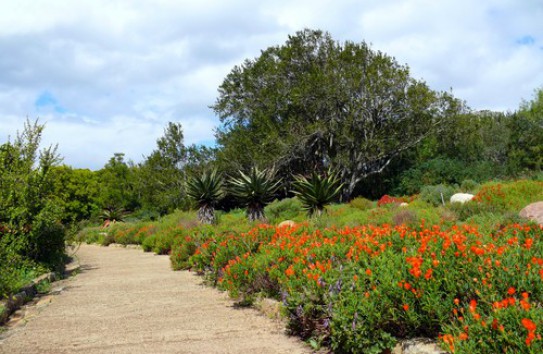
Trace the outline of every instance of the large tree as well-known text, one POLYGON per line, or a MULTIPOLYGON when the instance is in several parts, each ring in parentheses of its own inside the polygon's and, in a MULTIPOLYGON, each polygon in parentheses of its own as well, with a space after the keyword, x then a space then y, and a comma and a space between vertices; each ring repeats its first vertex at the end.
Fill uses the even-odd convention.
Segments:
POLYGON ((446 117, 457 112, 462 105, 449 94, 430 90, 426 84, 410 77, 408 67, 399 64, 386 54, 373 50, 365 43, 346 42, 342 44, 333 40, 328 33, 306 29, 289 38, 284 45, 271 47, 263 51, 260 56, 233 68, 219 88, 219 97, 212 107, 219 116, 224 126, 217 131, 217 140, 221 147, 219 157, 226 169, 242 169, 254 165, 265 167, 275 165, 283 175, 294 173, 306 175, 315 170, 323 172, 329 168, 338 170, 344 186, 343 197, 348 198, 362 179, 370 174, 382 171, 400 152, 414 146, 438 128, 446 117))

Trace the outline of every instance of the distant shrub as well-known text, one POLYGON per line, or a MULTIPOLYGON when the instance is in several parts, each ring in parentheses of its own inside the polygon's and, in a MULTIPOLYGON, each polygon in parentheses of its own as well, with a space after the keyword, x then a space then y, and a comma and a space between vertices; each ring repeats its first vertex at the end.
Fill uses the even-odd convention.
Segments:
POLYGON ((468 193, 475 194, 480 184, 475 181, 471 179, 465 179, 467 180, 463 180, 460 186, 461 191, 465 193, 468 193))
POLYGON ((356 198, 351 200, 349 203, 351 207, 364 211, 372 208, 376 206, 375 205, 374 202, 362 197, 358 197, 356 198))
POLYGON ((198 247, 194 241, 190 237, 186 237, 184 242, 175 243, 172 247, 170 258, 172 270, 182 270, 191 268, 190 258, 196 251, 198 247))
POLYGON ((279 222, 283 220, 289 220, 299 218, 300 215, 303 215, 302 204, 298 198, 294 197, 295 198, 287 198, 280 200, 276 200, 265 207, 265 213, 271 222, 274 223, 279 222))
POLYGON ((429 186, 424 186, 421 190, 420 195, 420 199, 426 202, 435 206, 442 205, 445 201, 445 203, 449 201, 450 197, 455 193, 455 188, 448 185, 440 184, 439 185, 429 186))
POLYGON ((393 223, 397 226, 402 225, 410 226, 411 227, 416 227, 419 222, 417 215, 413 212, 413 211, 404 209, 395 213, 392 218, 393 223))
POLYGON ((543 199, 543 182, 528 180, 513 181, 515 182, 501 183, 494 182, 483 185, 480 190, 475 196, 473 201, 483 204, 493 211, 498 212, 513 211, 518 212, 524 207, 529 204, 543 199))

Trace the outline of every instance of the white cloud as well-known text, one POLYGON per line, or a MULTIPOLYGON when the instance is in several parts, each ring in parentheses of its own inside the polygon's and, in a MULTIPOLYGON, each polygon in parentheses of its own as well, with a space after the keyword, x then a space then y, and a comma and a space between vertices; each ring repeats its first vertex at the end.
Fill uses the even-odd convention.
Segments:
POLYGON ((209 108, 217 96, 217 88, 231 68, 247 58, 255 58, 265 47, 283 44, 288 35, 306 27, 327 30, 338 40, 364 41, 394 57, 402 64, 409 64, 413 77, 426 80, 433 89, 446 90, 452 87, 454 94, 476 109, 515 110, 522 98, 530 99, 534 89, 543 86, 543 3, 539 0, 442 0, 366 0, 230 1, 210 0, 197 2, 189 0, 132 1, 126 0, 19 0, 0 3, 0 127, 0 144, 21 129, 25 118, 40 116, 47 124, 44 141, 58 144, 66 162, 77 167, 101 168, 115 152, 125 152, 128 158, 138 161, 151 152, 168 121, 180 121, 184 126, 186 144, 211 141, 218 120, 209 108), (56 104, 36 108, 36 100, 47 93, 56 104))

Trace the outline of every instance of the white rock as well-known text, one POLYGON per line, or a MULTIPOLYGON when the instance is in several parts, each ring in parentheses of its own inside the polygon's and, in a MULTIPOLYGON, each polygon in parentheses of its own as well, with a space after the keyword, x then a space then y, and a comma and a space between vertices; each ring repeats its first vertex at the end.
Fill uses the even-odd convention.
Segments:
POLYGON ((296 223, 294 221, 290 220, 285 220, 278 224, 278 227, 284 227, 291 228, 296 226, 296 223))
POLYGON ((474 197, 474 195, 473 194, 463 193, 457 193, 452 196, 451 195, 450 202, 453 203, 462 203, 462 204, 473 199, 474 197))

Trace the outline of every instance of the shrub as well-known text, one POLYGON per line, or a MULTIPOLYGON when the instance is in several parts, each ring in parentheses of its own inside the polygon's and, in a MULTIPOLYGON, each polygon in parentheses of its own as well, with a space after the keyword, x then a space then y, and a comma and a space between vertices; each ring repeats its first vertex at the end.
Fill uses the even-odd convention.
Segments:
POLYGON ((455 189, 452 186, 440 184, 439 185, 427 186, 423 187, 420 192, 420 199, 435 206, 442 205, 450 200, 450 197, 455 193, 455 189))
POLYGON ((349 203, 349 205, 354 208, 364 211, 372 208, 375 206, 374 202, 362 197, 358 197, 354 199, 352 199, 349 203))
POLYGON ((287 198, 280 200, 276 200, 270 204, 265 207, 265 212, 268 216, 271 223, 276 223, 281 221, 286 220, 300 219, 302 212, 302 205, 298 198, 294 197, 295 198, 287 198))
POLYGON ((414 227, 418 225, 419 221, 416 215, 413 211, 403 209, 405 210, 400 210, 393 215, 392 220, 394 225, 405 225, 409 226, 414 227))
POLYGON ((467 180, 463 180, 460 186, 460 190, 464 193, 466 193, 475 194, 480 186, 479 183, 475 182, 476 181, 469 179, 465 179, 467 180))

